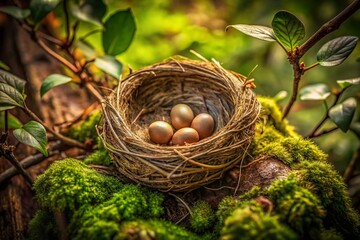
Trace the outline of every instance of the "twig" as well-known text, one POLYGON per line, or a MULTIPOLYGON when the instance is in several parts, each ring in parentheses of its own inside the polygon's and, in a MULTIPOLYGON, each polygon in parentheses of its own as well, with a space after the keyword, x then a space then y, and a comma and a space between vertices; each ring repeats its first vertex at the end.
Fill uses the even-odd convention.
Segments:
POLYGON ((13 152, 15 148, 14 146, 7 146, 4 144, 3 143, 0 147, 0 156, 4 156, 16 169, 24 178, 29 185, 32 186, 33 184, 33 180, 31 176, 29 175, 16 158, 13 153, 13 152))
POLYGON ((360 147, 358 147, 356 153, 348 165, 346 169, 343 177, 346 184, 349 184, 349 182, 354 173, 355 169, 359 162, 360 164, 360 147))
POLYGON ((329 133, 329 131, 325 131, 320 134, 316 134, 316 133, 320 128, 326 121, 328 118, 329 120, 329 110, 337 104, 340 98, 343 93, 347 88, 348 87, 344 88, 339 92, 335 94, 335 99, 331 106, 330 107, 326 107, 326 113, 323 118, 315 127, 312 131, 307 137, 308 138, 312 138, 320 136, 324 134, 329 133))
POLYGON ((338 29, 342 23, 346 20, 360 8, 360 0, 354 0, 351 4, 346 7, 345 9, 332 19, 326 23, 316 32, 303 44, 299 47, 299 51, 298 53, 301 58, 312 46, 313 46, 324 37, 330 33, 338 29))
POLYGON ((314 138, 319 137, 326 134, 330 133, 340 128, 336 127, 332 127, 334 128, 324 130, 319 133, 317 133, 313 135, 308 137, 309 138, 314 138))
POLYGON ((64 0, 63 3, 63 7, 65 18, 66 34, 66 39, 65 44, 64 44, 67 49, 70 39, 70 26, 69 15, 67 7, 67 0, 64 0))
MULTIPOLYGON (((27 157, 19 162, 21 164, 22 168, 26 169, 41 162, 42 161, 47 158, 41 153, 40 153, 27 157)), ((15 167, 12 167, 8 169, 1 173, 0 178, 0 185, 2 185, 2 184, 18 174, 20 174, 19 173, 15 167)), ((48 157, 52 156, 57 153, 57 151, 60 147, 62 145, 59 141, 58 143, 49 148, 49 153, 48 157)))
POLYGON ((67 137, 57 132, 50 127, 48 126, 34 113, 25 105, 25 108, 23 108, 26 114, 34 120, 40 123, 44 126, 46 130, 53 134, 56 138, 60 140, 65 144, 71 146, 77 147, 83 149, 87 149, 87 146, 84 144, 73 139, 67 137))

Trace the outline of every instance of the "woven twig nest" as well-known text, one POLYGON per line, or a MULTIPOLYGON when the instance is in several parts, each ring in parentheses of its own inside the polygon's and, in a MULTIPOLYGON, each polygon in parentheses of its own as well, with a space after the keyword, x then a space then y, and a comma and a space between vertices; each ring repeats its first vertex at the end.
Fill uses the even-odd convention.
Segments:
POLYGON ((171 191, 175 192, 192 190, 222 177, 223 173, 244 159, 254 134, 255 123, 259 114, 260 107, 255 95, 247 83, 244 76, 226 70, 216 63, 184 59, 180 60, 172 60, 148 67, 131 74, 121 82, 118 89, 110 94, 103 105, 104 115, 104 124, 101 136, 113 159, 120 174, 133 181, 163 191, 171 191), (195 115, 205 111, 214 117, 215 123, 215 131, 211 136, 193 144, 182 146, 171 146, 157 145, 151 142, 148 135, 148 127, 153 121, 162 120, 170 122, 170 111, 172 107, 179 103, 187 104, 191 107, 195 115))

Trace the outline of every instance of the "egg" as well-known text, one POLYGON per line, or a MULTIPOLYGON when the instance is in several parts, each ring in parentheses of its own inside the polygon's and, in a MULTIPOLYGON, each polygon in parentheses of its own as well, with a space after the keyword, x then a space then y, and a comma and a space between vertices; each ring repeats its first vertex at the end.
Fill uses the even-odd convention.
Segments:
POLYGON ((203 139, 210 136, 213 133, 214 129, 214 121, 213 117, 209 114, 205 113, 200 113, 194 118, 191 124, 191 128, 195 129, 198 132, 200 139, 203 139))
POLYGON ((173 130, 172 126, 168 123, 164 121, 156 121, 152 123, 151 123, 148 129, 149 134, 150 138, 151 141, 158 144, 167 144, 171 139, 173 135, 173 130))
POLYGON ((194 129, 189 127, 184 127, 186 128, 182 128, 175 132, 172 138, 172 143, 175 145, 185 145, 185 143, 193 143, 199 141, 199 136, 198 132, 194 129))
POLYGON ((192 110, 188 105, 184 104, 176 104, 171 110, 170 114, 171 122, 174 128, 176 129, 180 129, 186 127, 190 127, 192 121, 194 117, 193 111, 192 110))

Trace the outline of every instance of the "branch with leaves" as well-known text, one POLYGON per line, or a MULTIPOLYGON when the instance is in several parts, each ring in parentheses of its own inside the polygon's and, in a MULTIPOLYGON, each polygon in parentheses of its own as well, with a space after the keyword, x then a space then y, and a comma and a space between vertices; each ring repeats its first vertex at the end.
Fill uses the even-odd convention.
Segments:
MULTIPOLYGON (((95 75, 89 69, 94 66, 103 72, 102 77, 110 76, 119 81, 122 71, 122 63, 115 57, 127 50, 133 39, 136 29, 135 21, 131 9, 125 9, 116 11, 106 19, 107 5, 101 0, 97 1, 87 0, 75 3, 65 0, 32 0, 28 9, 15 6, 0 7, 0 11, 14 17, 19 23, 21 27, 27 31, 35 42, 47 53, 72 72, 73 76, 67 76, 60 74, 51 74, 45 78, 40 89, 41 98, 49 91, 58 86, 66 84, 75 84, 84 88, 100 102, 103 100, 102 94, 97 85, 99 81, 95 81, 95 75), (64 15, 64 26, 65 37, 63 38, 49 34, 43 31, 42 26, 43 19, 61 3, 64 15), (100 32, 102 40, 102 50, 97 50, 87 42, 86 38, 95 32, 100 32), (81 37, 76 36, 81 21, 93 24, 97 27, 96 31, 92 31, 81 37), (74 53, 79 50, 83 54, 80 58, 74 53), (71 19, 76 19, 72 23, 71 19), (97 54, 103 52, 106 54, 97 54)), ((85 144, 64 135, 42 121, 25 103, 25 81, 8 72, 9 68, 5 65, 6 71, 0 70, 0 112, 4 112, 5 138, 11 133, 21 143, 31 146, 40 152, 44 157, 48 156, 48 143, 47 132, 51 133, 54 137, 66 145, 86 149, 90 148, 85 144), (18 126, 11 132, 8 127, 9 116, 8 111, 16 107, 20 108, 33 120, 25 124, 18 126)), ((14 147, 2 145, 1 151, 12 149, 11 153, 5 155, 7 159, 12 160, 14 147)), ((14 161, 14 167, 19 167, 14 161)), ((0 67, 4 68, 4 63, 0 67)), ((4 138, 4 143, 8 142, 4 138)))

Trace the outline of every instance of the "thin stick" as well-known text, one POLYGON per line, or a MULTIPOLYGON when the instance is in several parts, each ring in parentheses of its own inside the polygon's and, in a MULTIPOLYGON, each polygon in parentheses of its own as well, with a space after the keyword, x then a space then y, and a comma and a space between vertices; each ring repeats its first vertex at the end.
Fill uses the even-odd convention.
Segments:
POLYGON ((31 176, 29 174, 22 166, 18 160, 16 158, 13 153, 13 148, 15 147, 11 146, 10 147, 2 145, 0 148, 0 156, 4 156, 16 169, 24 178, 29 185, 32 186, 33 184, 33 180, 31 176))
POLYGON ((355 171, 356 167, 360 161, 360 147, 358 147, 356 153, 348 165, 346 169, 343 177, 346 184, 349 184, 349 182, 355 171))
POLYGON ((53 134, 56 138, 62 141, 63 141, 64 144, 71 146, 78 147, 82 149, 87 149, 86 145, 73 139, 67 137, 57 132, 50 127, 48 126, 34 113, 26 106, 23 108, 26 114, 34 120, 40 123, 44 126, 46 130, 53 134))
POLYGON ((290 111, 297 98, 298 93, 298 89, 301 78, 302 72, 299 65, 298 61, 300 61, 297 59, 290 63, 293 65, 294 74, 293 85, 292 94, 291 98, 284 111, 282 119, 286 118, 290 111))

